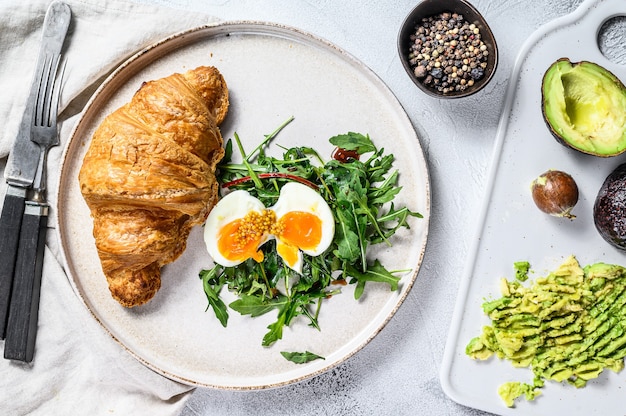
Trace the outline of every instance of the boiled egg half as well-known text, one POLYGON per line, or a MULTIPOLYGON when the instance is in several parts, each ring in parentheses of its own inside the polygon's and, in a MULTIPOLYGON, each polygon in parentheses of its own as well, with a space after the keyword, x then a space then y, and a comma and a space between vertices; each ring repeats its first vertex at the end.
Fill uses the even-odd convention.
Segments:
POLYGON ((276 249, 285 264, 297 272, 302 273, 303 260, 302 253, 312 256, 320 255, 329 247, 334 237, 335 223, 331 209, 323 198, 314 190, 300 183, 290 182, 282 186, 277 203, 268 209, 259 200, 243 190, 234 191, 223 197, 210 212, 205 225, 204 237, 208 252, 216 263, 226 267, 235 266, 250 258, 259 262, 263 261, 263 254, 259 247, 271 239, 276 239, 276 249))
POLYGON ((207 249, 214 262, 226 267, 236 266, 249 258, 253 258, 259 262, 263 260, 263 256, 259 248, 269 237, 260 227, 263 216, 267 214, 262 202, 243 190, 236 190, 223 197, 212 209, 205 224, 204 233, 204 238, 207 249))

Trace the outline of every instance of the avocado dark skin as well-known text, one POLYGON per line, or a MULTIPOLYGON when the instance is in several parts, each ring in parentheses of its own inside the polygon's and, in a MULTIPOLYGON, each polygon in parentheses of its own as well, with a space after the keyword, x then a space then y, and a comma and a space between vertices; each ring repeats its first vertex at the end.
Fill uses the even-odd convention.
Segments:
POLYGON ((599 191, 594 204, 593 212, 594 222, 597 229, 601 236, 611 245, 621 250, 626 250, 626 163, 618 166, 605 180, 599 191))

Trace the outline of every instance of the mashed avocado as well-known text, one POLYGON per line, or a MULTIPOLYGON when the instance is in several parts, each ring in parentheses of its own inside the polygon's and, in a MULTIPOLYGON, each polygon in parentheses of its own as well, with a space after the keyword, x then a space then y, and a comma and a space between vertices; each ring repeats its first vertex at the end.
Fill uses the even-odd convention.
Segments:
POLYGON ((516 279, 520 281, 526 281, 528 278, 528 274, 530 267, 530 263, 527 261, 519 261, 514 263, 515 275, 516 279))
POLYGON ((481 335, 471 340, 466 348, 466 354, 474 359, 485 360, 495 354, 499 358, 509 360, 514 367, 531 367, 535 377, 532 384, 517 382, 508 382, 499 387, 499 393, 508 407, 513 406, 514 400, 523 395, 529 400, 534 400, 545 380, 566 381, 577 387, 584 387, 587 381, 597 377, 606 367, 618 373, 623 369, 626 349, 626 268, 621 266, 598 263, 581 268, 575 257, 571 256, 556 270, 545 277, 538 278, 530 287, 523 286, 518 280, 509 281, 503 278, 500 285, 503 297, 483 303, 483 309, 493 324, 484 327, 481 335))

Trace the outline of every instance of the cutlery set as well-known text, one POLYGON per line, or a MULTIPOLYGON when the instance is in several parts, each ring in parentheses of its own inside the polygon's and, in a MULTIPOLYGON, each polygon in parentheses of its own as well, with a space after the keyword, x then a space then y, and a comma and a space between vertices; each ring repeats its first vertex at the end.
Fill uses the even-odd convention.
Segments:
POLYGON ((32 362, 38 322, 39 299, 49 208, 46 198, 46 162, 49 148, 59 144, 57 125, 57 111, 63 74, 61 62, 61 52, 72 14, 68 5, 61 2, 54 2, 49 7, 44 20, 42 41, 32 86, 20 127, 5 168, 5 177, 8 185, 0 218, 0 338, 4 340, 4 359, 32 362))

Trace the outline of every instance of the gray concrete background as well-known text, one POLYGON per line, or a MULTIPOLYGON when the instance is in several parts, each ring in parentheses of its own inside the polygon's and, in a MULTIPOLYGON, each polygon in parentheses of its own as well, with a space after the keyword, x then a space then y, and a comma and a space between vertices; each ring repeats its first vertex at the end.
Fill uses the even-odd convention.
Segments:
MULTIPOLYGON (((481 415, 485 413, 458 405, 444 394, 439 383, 439 369, 461 274, 465 265, 469 242, 483 195, 493 144, 510 73, 521 46, 531 33, 547 22, 573 11, 581 4, 582 0, 473 0, 473 4, 488 21, 499 45, 500 57, 498 70, 492 83, 481 93, 463 100, 441 101, 427 97, 416 89, 406 75, 397 56, 396 37, 402 21, 417 2, 406 0, 386 1, 276 0, 134 0, 140 2, 206 13, 225 20, 258 20, 287 24, 313 33, 334 43, 360 59, 382 78, 405 108, 419 134, 429 162, 432 190, 432 215, 427 252, 416 283, 404 304, 382 332, 368 345, 351 359, 325 374, 297 384, 273 390, 244 392, 198 389, 186 404, 181 416, 220 415, 431 415, 481 415)), ((623 45, 626 23, 619 19, 601 36, 604 54, 625 63, 626 50, 623 45)))

